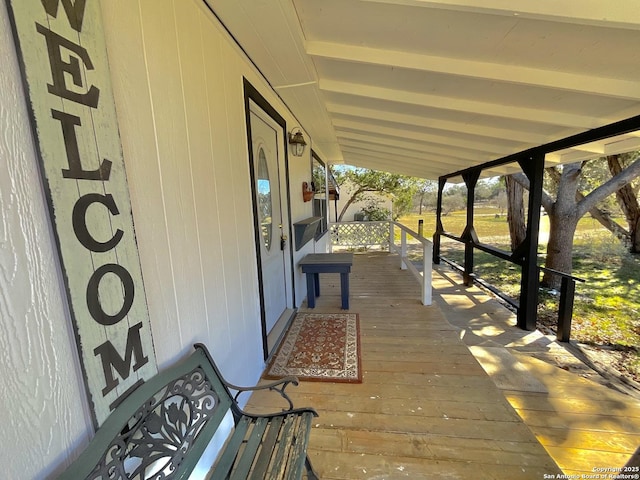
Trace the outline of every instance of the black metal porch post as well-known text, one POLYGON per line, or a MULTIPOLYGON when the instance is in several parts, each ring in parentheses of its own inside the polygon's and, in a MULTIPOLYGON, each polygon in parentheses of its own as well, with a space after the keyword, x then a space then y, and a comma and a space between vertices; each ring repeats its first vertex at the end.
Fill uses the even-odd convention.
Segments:
POLYGON ((521 287, 517 324, 519 328, 527 330, 535 330, 537 321, 537 313, 539 278, 539 272, 537 264, 537 256, 538 240, 544 169, 544 153, 536 153, 533 157, 517 160, 530 182, 526 239, 522 247, 523 260, 522 264, 521 287))
POLYGON ((474 244, 478 242, 477 235, 474 228, 474 211, 475 189, 479 177, 482 170, 479 168, 464 173, 462 177, 467 187, 467 217, 466 226, 461 238, 464 240, 465 248, 465 256, 463 280, 465 286, 469 286, 473 285, 473 280, 472 276, 474 267, 474 244))
POLYGON ((440 253, 441 235, 444 231, 441 217, 442 215, 442 204, 443 190, 446 183, 446 178, 440 177, 438 183, 437 203, 436 218, 436 228, 435 232, 433 236, 433 250, 432 259, 434 264, 440 264, 440 253))

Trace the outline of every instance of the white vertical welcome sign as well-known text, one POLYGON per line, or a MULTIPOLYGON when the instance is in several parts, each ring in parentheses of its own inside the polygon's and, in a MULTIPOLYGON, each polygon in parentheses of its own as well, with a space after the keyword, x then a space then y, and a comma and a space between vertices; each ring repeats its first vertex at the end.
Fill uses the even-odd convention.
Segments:
POLYGON ((121 396, 156 373, 157 368, 136 242, 123 158, 110 79, 99 4, 99 0, 7 0, 21 63, 26 92, 41 163, 42 174, 57 242, 86 385, 96 426, 100 425, 121 396))

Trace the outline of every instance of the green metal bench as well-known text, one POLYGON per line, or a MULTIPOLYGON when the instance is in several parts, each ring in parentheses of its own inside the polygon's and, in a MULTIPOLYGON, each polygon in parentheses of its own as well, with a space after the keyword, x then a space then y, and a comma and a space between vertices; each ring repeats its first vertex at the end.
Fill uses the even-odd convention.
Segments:
POLYGON ((249 388, 234 386, 224 380, 204 345, 196 344, 194 353, 183 362, 154 376, 131 393, 120 403, 98 430, 95 436, 82 454, 59 478, 72 480, 87 479, 115 480, 134 479, 186 479, 195 467, 210 441, 228 412, 232 411, 235 427, 209 473, 211 479, 301 479, 305 470, 308 479, 317 479, 306 452, 313 417, 318 416, 314 409, 306 408, 295 409, 284 389, 291 383, 297 385, 296 377, 288 377, 276 382, 249 388), (237 399, 241 393, 265 389, 278 392, 289 403, 289 408, 278 413, 259 415, 246 413, 238 406, 237 399))

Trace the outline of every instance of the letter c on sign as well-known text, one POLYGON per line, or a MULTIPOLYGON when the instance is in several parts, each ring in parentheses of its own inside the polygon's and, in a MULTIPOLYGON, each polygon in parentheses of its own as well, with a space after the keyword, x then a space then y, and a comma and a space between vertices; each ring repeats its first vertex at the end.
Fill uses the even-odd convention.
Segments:
POLYGON ((73 227, 76 237, 84 247, 93 252, 105 252, 115 248, 125 233, 121 229, 117 229, 111 239, 106 242, 99 242, 92 236, 88 230, 86 222, 86 215, 88 207, 94 203, 100 203, 106 207, 112 215, 118 215, 119 211, 112 195, 108 194, 105 195, 94 193, 84 195, 77 200, 74 206, 72 216, 73 227))
POLYGON ((123 267, 117 264, 105 264, 97 269, 92 275, 87 285, 86 296, 88 309, 94 320, 101 324, 106 326, 116 324, 127 315, 133 303, 135 290, 133 279, 127 270, 123 267), (99 286, 102 279, 106 273, 112 273, 118 276, 124 289, 124 299, 122 307, 115 315, 110 315, 104 312, 99 296, 99 286))

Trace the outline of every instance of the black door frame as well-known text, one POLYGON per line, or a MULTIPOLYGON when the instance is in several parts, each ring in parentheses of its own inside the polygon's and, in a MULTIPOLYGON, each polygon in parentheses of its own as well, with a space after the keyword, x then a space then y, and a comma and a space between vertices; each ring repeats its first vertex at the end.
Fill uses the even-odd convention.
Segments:
POLYGON ((285 197, 288 220, 286 230, 288 239, 287 243, 291 268, 291 296, 294 309, 296 304, 295 291, 295 274, 292 244, 291 205, 289 166, 287 142, 287 128, 285 120, 258 91, 247 79, 243 77, 244 97, 245 117, 247 136, 247 146, 249 157, 249 166, 252 195, 252 204, 254 223, 254 236, 256 256, 256 264, 258 279, 259 295, 263 349, 263 354, 265 361, 269 355, 267 339, 265 301, 264 296, 264 281, 261 266, 261 256, 260 247, 262 240, 258 223, 258 214, 255 191, 256 187, 250 118, 250 102, 251 100, 273 119, 283 129, 283 144, 285 176, 285 197))

